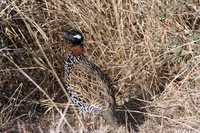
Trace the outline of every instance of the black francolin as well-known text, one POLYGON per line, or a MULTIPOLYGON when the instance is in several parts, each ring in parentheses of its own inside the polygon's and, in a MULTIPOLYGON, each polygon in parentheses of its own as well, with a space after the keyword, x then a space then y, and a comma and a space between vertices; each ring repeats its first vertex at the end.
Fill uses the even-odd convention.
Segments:
POLYGON ((87 112, 102 116, 106 121, 108 124, 115 125, 117 124, 117 121, 114 115, 114 101, 113 97, 108 93, 112 92, 110 90, 110 82, 108 77, 102 72, 98 66, 88 60, 86 56, 83 54, 84 50, 83 41, 83 36, 79 31, 75 30, 69 30, 65 32, 64 33, 64 38, 68 40, 72 43, 71 52, 69 52, 67 58, 65 68, 65 75, 66 87, 70 97, 75 107, 79 107, 77 108, 83 113, 87 112))

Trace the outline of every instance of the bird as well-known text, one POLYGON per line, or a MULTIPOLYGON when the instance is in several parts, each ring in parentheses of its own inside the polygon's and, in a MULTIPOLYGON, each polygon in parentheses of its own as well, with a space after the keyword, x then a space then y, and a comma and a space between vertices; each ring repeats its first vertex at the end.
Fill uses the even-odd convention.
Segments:
POLYGON ((71 42, 71 49, 67 56, 67 58, 65 64, 65 68, 64 79, 66 88, 70 98, 74 106, 78 108, 80 112, 85 113, 89 113, 94 114, 100 116, 102 116, 106 123, 112 125, 117 125, 117 120, 115 116, 115 112, 114 108, 115 100, 113 97, 111 89, 110 80, 106 74, 94 63, 88 60, 88 58, 84 53, 84 38, 81 32, 77 30, 73 29, 71 29, 64 32, 64 38, 70 42, 71 42))

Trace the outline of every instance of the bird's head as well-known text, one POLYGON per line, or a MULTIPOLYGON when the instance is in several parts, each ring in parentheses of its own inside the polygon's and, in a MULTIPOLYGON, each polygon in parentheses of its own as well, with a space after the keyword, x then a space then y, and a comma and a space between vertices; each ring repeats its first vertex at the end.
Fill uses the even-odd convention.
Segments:
POLYGON ((64 38, 68 40, 72 43, 73 46, 75 46, 79 45, 83 47, 83 40, 84 40, 83 36, 80 32, 76 30, 71 29, 69 30, 64 32, 64 38))

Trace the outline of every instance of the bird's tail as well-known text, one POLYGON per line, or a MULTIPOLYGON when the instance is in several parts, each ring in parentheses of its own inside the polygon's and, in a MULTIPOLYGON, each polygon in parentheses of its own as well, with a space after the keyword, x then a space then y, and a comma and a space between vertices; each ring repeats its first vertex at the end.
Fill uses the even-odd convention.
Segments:
POLYGON ((108 109, 102 112, 102 115, 103 117, 106 121, 106 123, 111 125, 116 126, 118 125, 117 118, 115 117, 115 113, 113 109, 112 108, 108 108, 108 109))

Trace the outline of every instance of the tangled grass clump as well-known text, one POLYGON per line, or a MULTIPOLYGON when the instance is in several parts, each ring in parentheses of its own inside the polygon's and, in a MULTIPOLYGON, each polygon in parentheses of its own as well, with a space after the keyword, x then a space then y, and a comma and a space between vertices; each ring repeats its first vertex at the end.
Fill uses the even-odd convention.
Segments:
POLYGON ((161 1, 147 0, 139 1, 128 0, 124 1, 120 0, 116 1, 98 0, 84 0, 80 1, 70 0, 47 0, 14 0, 1 0, 0 5, 0 109, 1 113, 0 122, 0 132, 10 131, 27 132, 56 132, 60 131, 65 132, 77 132, 82 130, 79 116, 74 111, 68 100, 63 84, 64 66, 66 54, 69 50, 70 46, 64 41, 62 34, 66 29, 73 28, 80 30, 84 34, 85 40, 85 54, 100 67, 112 80, 112 84, 115 89, 115 97, 119 106, 117 116, 123 126, 115 129, 107 125, 99 126, 99 122, 96 118, 92 121, 90 132, 96 132, 100 131, 105 132, 126 132, 130 131, 143 132, 200 132, 199 124, 200 118, 200 92, 199 88, 200 84, 200 19, 199 15, 200 9, 200 4, 198 0, 183 1, 179 0, 173 1, 169 0, 161 1))

